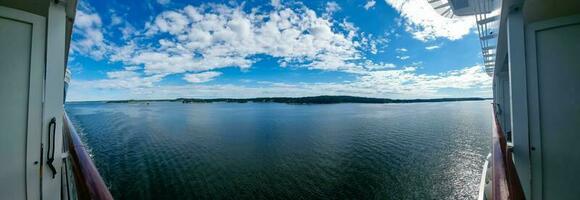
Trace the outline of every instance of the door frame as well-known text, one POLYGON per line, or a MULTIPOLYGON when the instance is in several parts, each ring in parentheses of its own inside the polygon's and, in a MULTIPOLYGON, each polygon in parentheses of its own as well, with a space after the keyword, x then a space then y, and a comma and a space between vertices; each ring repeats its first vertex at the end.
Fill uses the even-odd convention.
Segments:
POLYGON ((542 199, 544 195, 543 192, 543 168, 542 164, 543 160, 542 143, 542 138, 547 136, 542 134, 541 113, 540 107, 542 103, 540 100, 540 92, 539 78, 541 74, 539 73, 537 51, 536 34, 539 32, 562 27, 578 25, 580 24, 580 15, 576 14, 576 15, 567 16, 544 20, 532 23, 527 26, 525 38, 527 46, 526 51, 528 68, 527 72, 528 90, 528 98, 530 113, 529 118, 530 126, 529 130, 530 144, 535 150, 530 150, 531 164, 531 197, 533 198, 542 199))

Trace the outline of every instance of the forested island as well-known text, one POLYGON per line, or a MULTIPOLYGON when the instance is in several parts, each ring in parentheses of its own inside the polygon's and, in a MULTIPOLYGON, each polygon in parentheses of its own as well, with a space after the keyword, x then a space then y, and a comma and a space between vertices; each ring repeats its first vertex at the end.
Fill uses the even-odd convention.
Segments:
POLYGON ((141 103, 165 101, 173 102, 192 103, 215 103, 219 102, 232 103, 275 103, 298 104, 326 104, 349 103, 367 103, 371 104, 392 103, 410 103, 433 102, 467 101, 474 101, 487 100, 490 98, 469 97, 471 98, 445 98, 423 99, 400 99, 378 98, 347 96, 314 96, 310 97, 271 97, 249 98, 212 98, 210 99, 194 98, 160 99, 161 100, 128 100, 106 101, 106 103, 141 103))

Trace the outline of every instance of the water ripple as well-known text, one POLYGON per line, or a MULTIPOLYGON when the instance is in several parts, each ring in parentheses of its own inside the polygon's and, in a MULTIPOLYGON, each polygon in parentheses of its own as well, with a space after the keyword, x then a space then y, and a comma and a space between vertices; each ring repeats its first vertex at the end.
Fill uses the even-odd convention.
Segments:
POLYGON ((111 104, 95 103, 66 105, 67 110, 89 148, 96 164, 116 199, 471 199, 476 198, 481 167, 488 151, 491 120, 489 102, 470 102, 366 105, 360 104, 314 105, 307 106, 278 104, 189 104, 171 103, 131 104, 111 104))

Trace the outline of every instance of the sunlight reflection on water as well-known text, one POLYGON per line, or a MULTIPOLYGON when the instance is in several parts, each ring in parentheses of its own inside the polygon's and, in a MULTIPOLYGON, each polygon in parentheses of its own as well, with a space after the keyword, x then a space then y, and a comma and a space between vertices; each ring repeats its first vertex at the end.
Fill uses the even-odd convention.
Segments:
POLYGON ((424 103, 408 104, 346 104, 324 105, 249 104, 187 104, 163 102, 144 104, 109 104, 99 103, 67 104, 66 109, 76 126, 81 129, 83 139, 90 147, 96 164, 115 197, 119 199, 245 199, 373 199, 377 198, 412 199, 476 199, 481 167, 489 150, 491 123, 489 101, 473 102, 424 103))

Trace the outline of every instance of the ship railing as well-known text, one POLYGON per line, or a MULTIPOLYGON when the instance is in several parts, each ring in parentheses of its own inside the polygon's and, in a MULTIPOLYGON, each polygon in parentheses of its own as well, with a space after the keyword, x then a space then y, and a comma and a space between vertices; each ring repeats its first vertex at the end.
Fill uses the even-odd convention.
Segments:
POLYGON ((113 198, 101 176, 88 153, 69 118, 65 112, 64 117, 63 137, 65 151, 67 156, 63 160, 62 181, 63 179, 62 199, 79 199, 108 200, 112 200, 113 198))
POLYGON ((514 165, 511 148, 508 148, 506 138, 496 113, 495 104, 493 117, 494 117, 492 143, 492 198, 502 200, 507 199, 514 200, 525 199, 522 187, 519 181, 518 175, 514 165))

